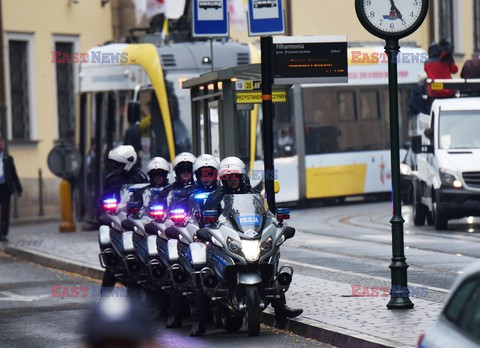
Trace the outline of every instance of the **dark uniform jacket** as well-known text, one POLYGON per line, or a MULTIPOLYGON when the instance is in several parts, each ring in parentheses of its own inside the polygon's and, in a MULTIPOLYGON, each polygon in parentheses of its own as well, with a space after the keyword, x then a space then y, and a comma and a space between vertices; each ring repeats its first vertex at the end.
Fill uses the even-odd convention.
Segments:
POLYGON ((123 171, 121 172, 113 172, 107 175, 104 184, 104 195, 115 194, 119 196, 121 189, 123 185, 133 184, 148 183, 148 178, 144 173, 137 169, 133 168, 128 172, 123 171))
POLYGON ((7 154, 3 153, 3 168, 5 180, 5 185, 8 194, 12 194, 15 192, 21 193, 23 190, 18 176, 16 170, 13 158, 7 154))

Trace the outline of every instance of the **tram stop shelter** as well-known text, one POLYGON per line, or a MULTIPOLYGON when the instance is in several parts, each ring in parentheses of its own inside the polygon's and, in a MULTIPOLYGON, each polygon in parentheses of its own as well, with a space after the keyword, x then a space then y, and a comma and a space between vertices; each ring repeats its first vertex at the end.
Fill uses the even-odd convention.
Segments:
MULTIPOLYGON (((252 167, 256 156, 263 157, 263 154, 256 154, 258 127, 259 105, 262 101, 261 94, 261 69, 260 64, 247 64, 210 72, 197 77, 183 81, 182 88, 191 90, 192 129, 192 151, 197 156, 203 153, 208 153, 220 158, 224 158, 228 156, 237 156, 241 158, 252 167)), ((286 91, 289 86, 276 86, 273 92, 273 102, 286 102, 286 91)))

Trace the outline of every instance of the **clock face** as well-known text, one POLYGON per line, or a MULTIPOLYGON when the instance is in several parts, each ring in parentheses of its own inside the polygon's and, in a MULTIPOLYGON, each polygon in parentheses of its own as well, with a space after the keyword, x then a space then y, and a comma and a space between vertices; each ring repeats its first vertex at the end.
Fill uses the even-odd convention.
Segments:
POLYGON ((366 18, 376 29, 384 32, 393 34, 405 31, 413 26, 421 16, 422 12, 423 2, 428 1, 429 0, 362 0, 363 11, 366 18))

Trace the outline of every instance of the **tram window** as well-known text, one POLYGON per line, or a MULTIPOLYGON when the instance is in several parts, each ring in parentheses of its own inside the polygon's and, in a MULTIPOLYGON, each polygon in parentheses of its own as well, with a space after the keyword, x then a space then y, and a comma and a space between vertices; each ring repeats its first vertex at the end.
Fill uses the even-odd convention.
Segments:
POLYGON ((339 92, 337 98, 338 113, 338 117, 339 121, 353 121, 356 119, 355 110, 355 98, 353 92, 339 92))
POLYGON ((307 88, 303 90, 303 97, 305 128, 305 148, 306 154, 310 154, 331 153, 340 151, 340 147, 338 143, 338 137, 340 133, 337 128, 336 119, 334 109, 333 94, 321 88, 307 88))
POLYGON ((250 119, 248 110, 237 110, 236 113, 237 135, 237 147, 236 152, 239 158, 241 158, 244 162, 249 163, 250 133, 250 119))
POLYGON ((353 91, 342 91, 337 94, 337 112, 339 133, 339 144, 341 151, 354 151, 361 150, 361 134, 356 115, 355 95, 353 91))
POLYGON ((388 89, 384 89, 383 92, 383 102, 384 114, 385 128, 384 126, 385 132, 385 148, 390 148, 390 122, 389 101, 389 94, 388 89))
POLYGON ((377 91, 362 91, 359 93, 360 103, 360 109, 363 150, 372 150, 381 149, 383 144, 382 125, 379 109, 379 100, 377 91))
POLYGON ((372 120, 379 119, 378 96, 377 91, 367 91, 363 92, 360 92, 359 97, 360 95, 360 115, 362 120, 372 120))
MULTIPOLYGON (((289 157, 296 154, 295 142, 294 113, 290 107, 290 103, 286 102, 287 103, 275 103, 274 106, 274 148, 276 157, 289 157)), ((287 98, 287 100, 291 100, 291 98, 287 98)))

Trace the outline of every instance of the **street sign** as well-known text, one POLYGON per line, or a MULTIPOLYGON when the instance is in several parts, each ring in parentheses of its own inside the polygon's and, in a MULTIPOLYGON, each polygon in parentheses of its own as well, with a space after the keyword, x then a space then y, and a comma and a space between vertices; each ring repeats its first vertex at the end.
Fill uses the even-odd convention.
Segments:
POLYGON ((273 72, 274 84, 324 83, 348 83, 347 37, 343 35, 338 36, 315 36, 293 37, 273 37, 273 72))
POLYGON ((261 36, 279 34, 285 34, 284 15, 282 5, 282 0, 249 0, 248 7, 248 20, 249 36, 261 36))
POLYGON ((227 4, 227 0, 193 0, 193 20, 192 22, 193 28, 192 32, 194 37, 225 37, 229 35, 227 4))
MULTIPOLYGON (((242 91, 240 92, 236 92, 236 96, 235 100, 236 104, 258 104, 262 103, 262 96, 261 91, 253 91, 247 92, 242 91)), ((282 102, 286 102, 286 91, 273 91, 272 94, 272 103, 282 102)))
POLYGON ((73 177, 77 176, 80 170, 82 161, 80 153, 74 146, 64 142, 62 142, 51 150, 48 156, 47 161, 49 169, 57 176, 65 179, 75 178, 73 177))

